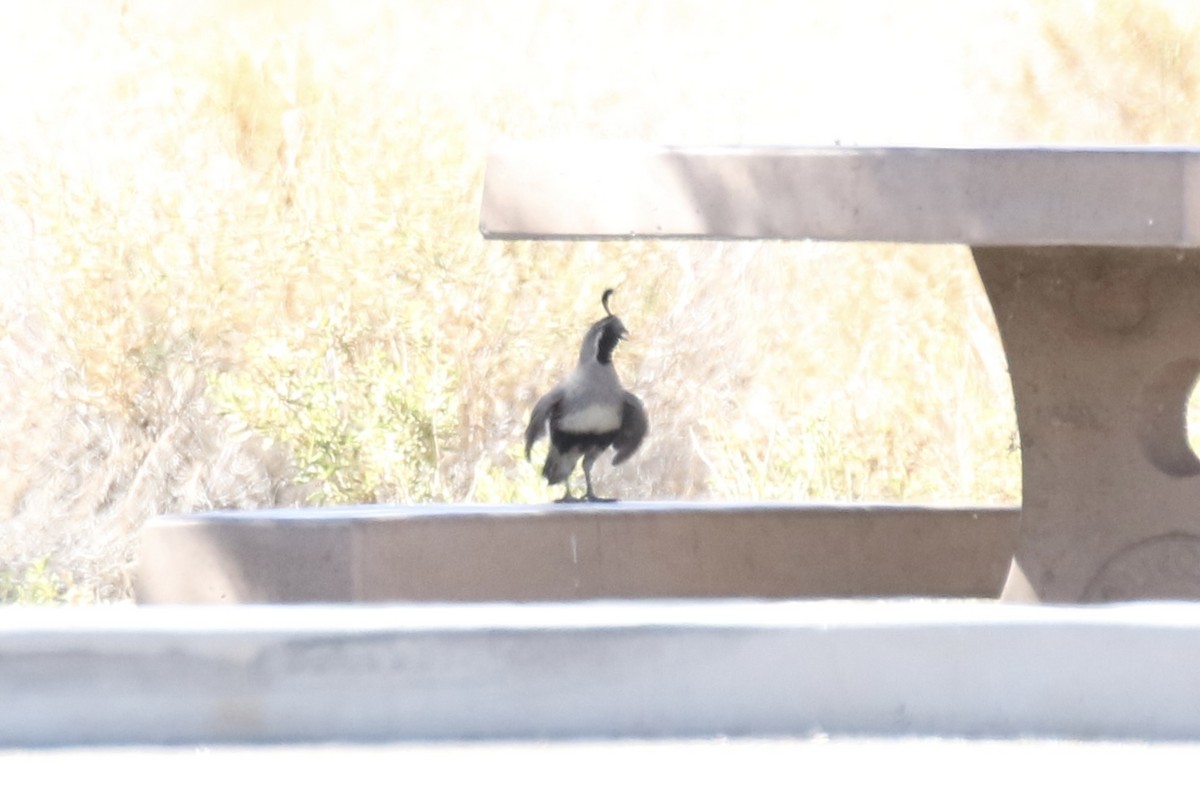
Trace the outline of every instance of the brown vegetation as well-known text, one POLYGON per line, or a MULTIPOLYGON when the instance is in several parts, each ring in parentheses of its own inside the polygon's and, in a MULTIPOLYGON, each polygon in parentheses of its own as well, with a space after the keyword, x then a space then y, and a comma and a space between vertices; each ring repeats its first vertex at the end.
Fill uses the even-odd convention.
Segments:
POLYGON ((986 300, 964 249, 873 245, 640 243, 483 243, 476 228, 483 155, 500 138, 619 137, 678 143, 992 143, 1018 140, 1135 142, 1194 139, 1198 28, 1186 8, 1148 2, 1050 3, 1035 15, 1022 3, 719 3, 220 2, 173 4, 60 1, 28 6, 0 35, 0 93, 5 109, 0 156, 0 600, 42 585, 80 600, 125 597, 137 526, 157 512, 306 503, 542 500, 550 496, 520 455, 519 438, 530 404, 570 363, 604 286, 618 286, 615 306, 635 337, 618 353, 618 369, 650 409, 652 438, 631 465, 600 479, 624 497, 1014 502, 1019 496, 1019 454, 1005 365, 986 300))

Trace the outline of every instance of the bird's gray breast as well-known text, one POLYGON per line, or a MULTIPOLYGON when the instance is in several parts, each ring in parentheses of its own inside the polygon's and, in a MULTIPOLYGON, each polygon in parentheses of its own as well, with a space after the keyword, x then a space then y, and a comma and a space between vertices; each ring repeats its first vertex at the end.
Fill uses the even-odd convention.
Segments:
POLYGON ((622 421, 623 391, 613 369, 600 368, 596 365, 588 365, 577 370, 564 385, 564 394, 554 426, 563 431, 577 433, 598 433, 618 430, 622 421))

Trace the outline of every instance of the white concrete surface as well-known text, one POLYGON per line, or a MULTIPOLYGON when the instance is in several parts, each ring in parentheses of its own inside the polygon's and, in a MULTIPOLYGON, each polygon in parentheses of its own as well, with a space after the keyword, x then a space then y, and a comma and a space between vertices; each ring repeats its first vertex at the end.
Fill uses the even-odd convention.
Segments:
POLYGON ((844 736, 1200 740, 1200 605, 1155 603, 1087 607, 1021 606, 975 601, 659 602, 501 605, 293 606, 13 609, 0 613, 0 746, 111 744, 517 739, 844 736))
POLYGON ((916 798, 1064 798, 1079 797, 1192 798, 1196 796, 1195 766, 1200 758, 1200 744, 902 739, 831 739, 542 742, 295 746, 291 747, 107 748, 0 751, 0 785, 19 796, 155 798, 287 797, 554 798, 916 798))

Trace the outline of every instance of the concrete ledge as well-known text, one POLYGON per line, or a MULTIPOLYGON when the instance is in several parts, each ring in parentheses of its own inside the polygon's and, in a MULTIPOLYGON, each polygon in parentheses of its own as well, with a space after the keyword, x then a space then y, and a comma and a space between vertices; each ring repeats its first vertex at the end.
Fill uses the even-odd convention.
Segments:
POLYGON ((1026 606, 970 601, 686 602, 360 606, 118 607, 62 610, 16 609, 0 614, 0 746, 16 747, 77 744, 269 742, 612 737, 810 736, 815 735, 1176 740, 1200 740, 1200 605, 1147 604, 1082 607, 1026 606))
POLYGON ((170 797, 201 798, 252 797, 379 797, 382 787, 403 786, 404 795, 425 798, 480 798, 497 796, 497 787, 519 787, 521 800, 576 798, 687 798, 691 800, 800 797, 837 798, 884 798, 897 796, 899 787, 919 787, 920 800, 961 800, 964 796, 988 798, 1152 798, 1156 800, 1194 800, 1195 766, 1200 756, 1200 743, 1015 740, 874 739, 817 737, 784 739, 714 738, 683 740, 599 740, 351 743, 317 744, 63 748, 0 751, 0 771, 7 786, 53 786, 53 796, 67 798, 95 796, 99 786, 120 786, 120 800, 161 800, 171 786, 170 797))
POLYGON ((322 602, 419 600, 480 601, 661 597, 817 597, 882 596, 997 597, 1002 587, 1018 537, 1020 509, 1008 507, 963 509, 915 507, 668 503, 622 503, 613 505, 375 506, 201 514, 157 518, 143 529, 135 592, 140 603, 322 602))
POLYGON ((588 142, 575 143, 527 142, 496 147, 488 158, 479 227, 485 237, 497 239, 674 237, 728 239, 803 239, 999 245, 1091 245, 1195 247, 1199 245, 1200 149, 1153 147, 1107 148, 1031 147, 991 148, 843 147, 667 147, 628 143, 588 142))

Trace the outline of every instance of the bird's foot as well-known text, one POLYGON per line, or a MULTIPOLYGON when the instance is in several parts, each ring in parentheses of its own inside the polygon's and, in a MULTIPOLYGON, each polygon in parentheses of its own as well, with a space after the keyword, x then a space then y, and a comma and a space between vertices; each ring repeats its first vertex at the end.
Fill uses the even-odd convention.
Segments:
POLYGON ((575 503, 584 502, 586 498, 573 496, 575 495, 567 494, 553 501, 556 503, 575 503))
POLYGON ((612 497, 600 497, 590 492, 582 499, 588 502, 609 503, 614 503, 618 501, 618 498, 612 497))

